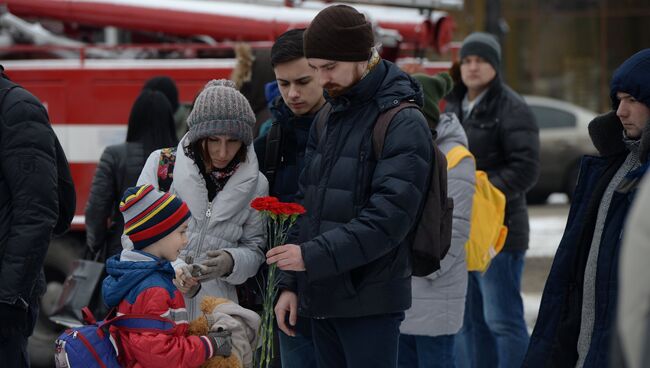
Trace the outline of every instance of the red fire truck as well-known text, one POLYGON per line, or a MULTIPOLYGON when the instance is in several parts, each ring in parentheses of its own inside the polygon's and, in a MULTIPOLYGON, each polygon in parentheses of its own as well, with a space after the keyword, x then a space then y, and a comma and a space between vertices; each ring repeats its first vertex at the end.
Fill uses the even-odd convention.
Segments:
MULTIPOLYGON (((45 263, 48 291, 43 299, 41 315, 29 346, 34 367, 52 365, 52 344, 61 329, 48 319, 61 292, 63 280, 71 271, 73 260, 81 256, 85 245, 84 210, 97 162, 106 146, 124 141, 130 108, 145 81, 154 76, 167 75, 176 81, 181 102, 189 103, 209 79, 229 78, 236 62, 233 58, 214 57, 233 47, 231 40, 251 42, 254 47, 269 47, 276 36, 291 28, 304 27, 326 4, 319 2, 265 1, 240 3, 220 1, 183 0, 0 0, 9 9, 0 16, 0 31, 19 32, 20 38, 47 44, 39 46, 16 44, 0 46, 0 58, 10 78, 28 89, 42 101, 48 110, 51 122, 69 160, 77 192, 77 208, 72 230, 66 236, 52 241, 45 263), (148 44, 122 44, 115 42, 109 46, 86 42, 105 27, 118 27, 120 34, 148 44), (35 25, 34 21, 42 22, 55 33, 35 25), (142 55, 144 49, 149 58, 138 58, 131 55, 142 55), (197 40, 207 40, 207 44, 197 44, 197 40), (16 15, 29 20, 17 20, 16 15)), ((420 50, 434 50, 439 53, 449 49, 453 22, 445 12, 431 10, 439 1, 416 1, 424 10, 366 5, 358 5, 377 25, 377 33, 383 36, 385 54, 397 57, 398 64, 418 64, 429 73, 448 69, 449 62, 430 62, 415 58, 420 50)))

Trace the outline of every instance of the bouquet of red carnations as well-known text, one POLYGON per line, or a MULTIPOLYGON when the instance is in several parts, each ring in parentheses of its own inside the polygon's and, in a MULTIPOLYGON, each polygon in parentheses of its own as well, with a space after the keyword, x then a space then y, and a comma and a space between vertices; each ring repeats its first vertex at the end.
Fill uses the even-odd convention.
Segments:
MULTIPOLYGON (((290 228, 294 225, 299 215, 304 213, 305 209, 301 205, 294 203, 287 203, 281 202, 275 197, 268 196, 266 197, 258 197, 252 201, 251 207, 262 213, 266 221, 267 251, 272 248, 286 243, 288 232, 290 228)), ((263 309, 260 327, 258 333, 258 338, 261 338, 262 348, 259 360, 259 364, 255 364, 255 367, 269 367, 273 356, 273 335, 275 314, 274 313, 274 304, 278 292, 277 265, 272 263, 269 267, 265 283, 265 287, 262 291, 263 301, 263 309)))

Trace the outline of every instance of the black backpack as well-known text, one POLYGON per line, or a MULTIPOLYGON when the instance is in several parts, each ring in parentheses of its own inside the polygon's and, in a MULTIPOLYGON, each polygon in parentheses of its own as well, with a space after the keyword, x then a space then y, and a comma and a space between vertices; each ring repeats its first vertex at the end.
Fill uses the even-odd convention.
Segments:
MULTIPOLYGON (((58 139, 55 134, 55 145, 56 155, 57 175, 58 179, 57 183, 58 201, 59 211, 57 222, 53 230, 53 235, 58 236, 62 235, 69 229, 75 213, 76 205, 76 193, 69 167, 68 161, 58 139)), ((0 78, 2 85, 2 89, 0 89, 0 111, 6 97, 12 89, 22 87, 6 79, 3 74, 0 78)), ((3 120, 5 118, 0 116, 3 120)))
MULTIPOLYGON (((411 246, 411 252, 413 276, 424 277, 440 269, 440 263, 449 250, 451 243, 453 204, 453 199, 447 196, 447 162, 445 156, 434 143, 434 158, 430 168, 428 190, 424 201, 421 205, 417 221, 409 235, 411 246)), ((372 137, 373 149, 376 161, 380 158, 387 130, 393 118, 397 113, 406 108, 420 108, 413 102, 403 102, 398 105, 380 114, 373 129, 372 137)), ((321 110, 317 118, 316 127, 317 136, 320 141, 324 132, 327 121, 332 108, 328 102, 321 110)), ((431 130, 435 141, 435 130, 431 130)))
POLYGON ((266 136, 266 140, 264 162, 262 167, 262 171, 269 182, 269 187, 270 191, 273 190, 277 170, 281 162, 282 162, 281 149, 283 141, 283 131, 280 122, 274 120, 266 136))

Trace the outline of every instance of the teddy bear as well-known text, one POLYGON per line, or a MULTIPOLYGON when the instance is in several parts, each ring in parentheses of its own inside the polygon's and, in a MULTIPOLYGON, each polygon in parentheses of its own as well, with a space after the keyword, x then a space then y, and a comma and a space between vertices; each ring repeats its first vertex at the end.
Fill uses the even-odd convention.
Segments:
POLYGON ((231 332, 232 345, 232 352, 229 357, 215 356, 206 361, 201 367, 206 368, 248 368, 253 366, 253 359, 254 349, 257 345, 257 334, 260 322, 260 316, 253 311, 246 309, 227 299, 210 296, 206 296, 201 300, 200 307, 202 315, 189 323, 189 334, 198 336, 207 335, 211 330, 224 329, 231 332))

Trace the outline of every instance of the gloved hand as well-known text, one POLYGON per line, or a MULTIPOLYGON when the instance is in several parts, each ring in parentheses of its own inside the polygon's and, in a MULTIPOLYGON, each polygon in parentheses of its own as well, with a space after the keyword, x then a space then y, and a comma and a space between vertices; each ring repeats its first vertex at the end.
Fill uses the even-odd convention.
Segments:
POLYGON ((234 266, 234 261, 232 256, 226 251, 218 250, 207 251, 208 258, 202 261, 199 265, 201 269, 201 274, 196 278, 200 281, 217 278, 231 273, 234 266))
POLYGON ((199 270, 198 265, 183 265, 175 270, 176 276, 173 282, 174 284, 182 293, 191 298, 195 296, 199 291, 201 286, 197 279, 193 275, 193 269, 199 270))
POLYGON ((231 355, 232 345, 231 332, 226 330, 223 330, 215 332, 209 332, 208 337, 212 346, 213 350, 213 356, 222 356, 227 357, 231 355))
POLYGON ((8 305, 10 304, 0 303, 0 338, 8 338, 14 336, 14 337, 18 334, 27 334, 28 315, 28 311, 18 306, 8 305))

